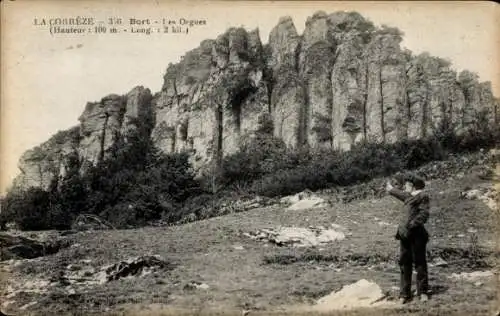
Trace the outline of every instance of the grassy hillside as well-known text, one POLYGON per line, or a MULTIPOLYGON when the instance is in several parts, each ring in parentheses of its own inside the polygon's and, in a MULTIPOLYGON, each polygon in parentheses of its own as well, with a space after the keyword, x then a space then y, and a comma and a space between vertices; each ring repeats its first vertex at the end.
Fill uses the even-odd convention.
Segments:
MULTIPOLYGON (((348 202, 336 201, 334 193, 317 193, 330 203, 326 206, 307 210, 290 210, 279 204, 171 227, 79 232, 65 236, 73 244, 56 254, 29 260, 2 262, 3 268, 9 270, 9 287, 2 287, 4 300, 10 302, 3 310, 14 311, 26 304, 24 313, 34 315, 103 313, 109 315, 178 315, 182 313, 192 315, 240 315, 243 310, 251 310, 250 315, 284 314, 301 315, 316 315, 312 310, 315 301, 331 292, 363 278, 377 283, 387 294, 389 300, 395 297, 399 276, 397 264, 398 245, 393 236, 401 207, 400 203, 387 196, 362 198, 348 202), (148 274, 120 279, 102 284, 43 286, 42 280, 54 280, 73 269, 100 268, 132 257, 158 254, 169 263, 169 268, 154 270, 148 274), (318 226, 330 227, 332 223, 346 228, 346 239, 314 247, 297 248, 251 239, 246 235, 265 228, 289 226, 301 227, 318 226), (24 291, 13 295, 14 289, 27 289, 29 280, 48 292, 40 293, 24 291)), ((497 306, 497 289, 498 253, 496 248, 498 215, 481 199, 464 199, 460 193, 473 189, 489 190, 495 182, 484 178, 477 167, 468 172, 430 181, 428 188, 432 199, 431 217, 427 226, 432 237, 429 245, 430 281, 433 296, 426 305, 414 302, 403 307, 393 306, 386 310, 361 310, 337 313, 341 315, 394 315, 399 314, 424 315, 491 315, 497 306), (452 273, 492 271, 495 275, 472 281, 452 278, 452 273), (447 262, 446 266, 433 266, 439 258, 447 262)), ((431 165, 419 170, 433 169, 431 165)))

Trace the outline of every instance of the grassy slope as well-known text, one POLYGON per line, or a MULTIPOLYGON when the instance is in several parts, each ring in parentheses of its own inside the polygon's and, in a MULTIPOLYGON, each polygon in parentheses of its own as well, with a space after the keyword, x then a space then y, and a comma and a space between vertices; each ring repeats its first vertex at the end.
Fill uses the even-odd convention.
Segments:
MULTIPOLYGON (((232 314, 245 309, 255 310, 251 314, 268 314, 295 310, 297 315, 299 308, 332 291, 363 278, 375 281, 385 290, 390 291, 392 286, 398 286, 399 271, 397 267, 398 243, 393 237, 401 204, 389 197, 379 199, 355 201, 348 204, 336 203, 327 208, 301 211, 289 211, 277 206, 229 215, 175 227, 115 231, 85 232, 70 236, 80 245, 65 249, 54 255, 25 261, 13 270, 11 278, 32 277, 46 278, 80 259, 90 259, 95 267, 146 254, 158 254, 176 264, 176 269, 131 279, 123 279, 87 289, 85 293, 41 295, 31 294, 16 298, 18 306, 34 300, 39 302, 31 308, 34 314, 60 314, 69 310, 83 314, 106 311, 110 314, 136 314, 173 315, 181 313, 178 309, 194 314, 232 314), (329 225, 335 223, 345 227, 353 234, 342 241, 317 249, 304 249, 286 248, 251 240, 240 233, 280 225, 289 226, 329 225), (190 281, 201 281, 211 286, 208 290, 188 290, 183 287, 190 281), (359 258, 356 262, 345 263, 332 261, 333 255, 340 259, 359 258), (235 250, 233 245, 241 245, 245 250, 235 250), (378 221, 389 222, 390 226, 381 226, 378 221), (294 258, 298 262, 290 263, 289 258, 294 258), (275 263, 266 263, 265 258, 275 263), (370 259, 367 264, 361 262, 370 259)), ((495 250, 495 225, 499 219, 480 201, 460 200, 459 193, 462 189, 488 183, 479 180, 475 174, 469 174, 463 179, 434 180, 430 188, 433 200, 433 208, 428 228, 432 236, 429 248, 433 255, 439 254, 449 261, 449 267, 430 267, 430 284, 436 294, 425 307, 415 302, 403 308, 376 312, 385 315, 406 313, 413 314, 447 314, 490 315, 496 300, 496 281, 486 282, 480 286, 464 281, 455 281, 447 277, 452 273, 485 269, 451 250, 469 250, 471 246, 469 228, 477 228, 478 244, 484 250, 495 250)), ((356 311, 348 315, 366 314, 375 315, 375 311, 356 311)), ((494 266, 495 260, 490 256, 487 261, 494 266)))

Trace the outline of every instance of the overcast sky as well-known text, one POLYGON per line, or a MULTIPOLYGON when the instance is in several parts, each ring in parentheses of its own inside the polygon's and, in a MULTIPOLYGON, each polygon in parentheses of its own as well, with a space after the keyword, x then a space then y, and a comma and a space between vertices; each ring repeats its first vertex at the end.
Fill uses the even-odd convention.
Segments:
POLYGON ((24 151, 43 142, 56 132, 78 124, 78 119, 87 101, 96 101, 111 93, 124 94, 139 84, 151 89, 154 94, 162 85, 162 77, 169 62, 177 62, 186 51, 196 47, 203 39, 214 38, 232 26, 242 26, 248 29, 259 28, 262 41, 266 43, 270 31, 282 16, 291 15, 300 34, 303 30, 306 18, 319 9, 328 13, 341 10, 355 10, 378 25, 385 24, 398 27, 405 33, 402 45, 417 53, 427 51, 434 55, 450 59, 456 70, 468 69, 479 73, 481 81, 492 81, 496 96, 500 96, 500 16, 498 7, 492 2, 429 3, 393 2, 278 2, 210 2, 137 1, 133 4, 129 1, 106 2, 92 1, 28 1, 2 2, 2 37, 1 170, 0 192, 4 191, 18 172, 17 161, 24 151), (151 19, 205 19, 207 26, 190 28, 188 35, 158 34, 148 36, 143 34, 67 35, 51 36, 46 28, 33 26, 33 18, 86 16, 101 19, 112 17, 151 19))

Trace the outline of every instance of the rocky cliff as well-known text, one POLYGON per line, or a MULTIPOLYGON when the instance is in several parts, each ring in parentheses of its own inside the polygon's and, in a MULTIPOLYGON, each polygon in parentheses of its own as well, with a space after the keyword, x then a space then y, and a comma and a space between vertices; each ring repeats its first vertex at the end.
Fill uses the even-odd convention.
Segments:
POLYGON ((66 131, 60 131, 53 136, 46 142, 36 147, 25 152, 20 159, 18 165, 21 173, 15 179, 13 185, 14 188, 40 187, 47 190, 51 184, 52 180, 59 176, 64 176, 65 172, 67 159, 70 155, 78 150, 79 144, 80 127, 76 126, 66 131))
POLYGON ((189 151, 195 168, 207 166, 210 162, 237 151, 241 143, 262 129, 272 119, 273 135, 281 139, 291 148, 307 145, 312 148, 336 148, 347 150, 355 143, 364 140, 379 142, 392 142, 404 138, 416 139, 446 131, 462 132, 476 125, 480 116, 484 117, 492 124, 498 124, 498 100, 493 97, 490 84, 479 82, 477 75, 465 70, 458 75, 447 61, 425 53, 416 56, 400 47, 403 35, 398 29, 386 26, 376 27, 356 12, 338 12, 330 14, 318 12, 307 20, 303 35, 298 34, 292 19, 288 17, 281 18, 270 33, 267 45, 262 44, 258 30, 248 31, 242 28, 232 28, 215 39, 203 41, 198 48, 186 53, 178 64, 168 64, 162 89, 153 97, 148 89, 138 86, 125 96, 110 95, 97 102, 87 104, 80 118, 80 126, 59 134, 40 146, 25 153, 20 162, 21 175, 16 179, 16 187, 38 186, 46 188, 53 178, 64 174, 64 157, 70 154, 77 155, 84 171, 85 167, 105 158, 108 150, 120 135, 126 135, 141 122, 150 127, 142 130, 145 137, 150 137, 158 148, 165 153, 189 151))
MULTIPOLYGON (((148 124, 152 122, 153 113, 151 105, 152 96, 150 90, 143 87, 135 87, 126 96, 121 96, 113 94, 102 98, 100 102, 88 103, 79 119, 80 123, 80 143, 77 150, 80 160, 84 166, 90 164, 94 165, 100 160, 106 157, 106 152, 112 145, 119 135, 125 135, 137 127, 138 122, 142 122, 148 124)), ((144 137, 149 137, 149 135, 144 135, 144 137)))
MULTIPOLYGON (((135 87, 126 96, 110 95, 103 98, 98 102, 88 103, 79 119, 80 125, 65 131, 60 131, 46 142, 24 153, 19 162, 20 173, 14 181, 13 188, 41 187, 43 189, 48 189, 53 180, 63 177, 66 173, 70 159, 74 157, 78 158, 80 168, 83 173, 90 165, 94 165, 108 155, 107 151, 121 135, 125 136, 140 125, 153 124, 153 110, 151 104, 152 97, 149 89, 142 87, 135 87)), ((144 137, 150 137, 146 130, 144 137)))

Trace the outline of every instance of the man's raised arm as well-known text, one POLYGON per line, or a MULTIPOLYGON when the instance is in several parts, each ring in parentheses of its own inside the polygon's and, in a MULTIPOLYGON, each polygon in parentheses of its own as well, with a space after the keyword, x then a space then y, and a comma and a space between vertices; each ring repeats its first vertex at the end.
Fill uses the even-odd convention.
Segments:
POLYGON ((390 182, 387 182, 386 189, 387 192, 393 196, 404 202, 405 201, 412 196, 411 195, 411 194, 407 192, 393 187, 390 182))

